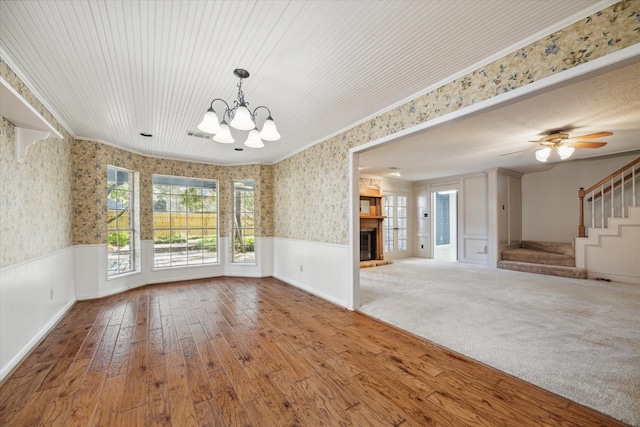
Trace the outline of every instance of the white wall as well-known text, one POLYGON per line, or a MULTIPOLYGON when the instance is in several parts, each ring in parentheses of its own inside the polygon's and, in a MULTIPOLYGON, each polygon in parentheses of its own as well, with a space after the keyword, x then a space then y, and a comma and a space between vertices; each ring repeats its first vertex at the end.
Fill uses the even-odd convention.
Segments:
POLYGON ((75 301, 74 254, 73 248, 69 247, 24 262, 0 269, 0 380, 1 382, 62 317, 75 301))
POLYGON ((351 288, 349 281, 350 272, 349 267, 349 246, 282 238, 274 238, 273 247, 273 276, 283 281, 343 307, 349 307, 349 295, 351 288))
POLYGON ((587 188, 616 170, 637 158, 640 153, 631 154, 561 162, 557 163, 553 169, 541 172, 525 174, 522 178, 522 240, 561 242, 572 242, 577 235, 579 220, 579 206, 578 191, 580 187, 587 188))
POLYGON ((462 246, 460 261, 462 262, 487 265, 488 259, 489 231, 488 226, 488 186, 487 177, 485 173, 479 174, 469 175, 462 177, 461 201, 459 210, 462 216, 459 220, 461 225, 460 241, 462 246))
POLYGON ((416 203, 415 227, 416 237, 416 245, 415 254, 419 257, 428 258, 431 256, 430 233, 430 227, 429 194, 427 184, 416 184, 414 188, 416 203))

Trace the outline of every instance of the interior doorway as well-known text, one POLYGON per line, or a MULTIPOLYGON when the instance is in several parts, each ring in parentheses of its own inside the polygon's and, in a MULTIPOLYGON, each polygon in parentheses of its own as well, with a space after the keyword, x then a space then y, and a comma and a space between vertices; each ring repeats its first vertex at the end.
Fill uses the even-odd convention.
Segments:
POLYGON ((449 190, 445 191, 436 191, 432 193, 432 206, 434 206, 432 218, 433 224, 433 237, 432 241, 433 249, 433 258, 439 260, 454 261, 458 261, 457 244, 457 190, 449 190))

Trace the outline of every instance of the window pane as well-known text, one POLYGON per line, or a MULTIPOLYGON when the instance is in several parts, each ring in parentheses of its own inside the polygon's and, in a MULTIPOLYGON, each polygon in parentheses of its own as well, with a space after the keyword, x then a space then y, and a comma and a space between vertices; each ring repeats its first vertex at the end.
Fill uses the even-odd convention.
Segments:
POLYGON ((189 229, 195 229, 193 228, 199 229, 201 230, 203 226, 203 217, 202 213, 196 212, 195 213, 191 213, 187 214, 187 225, 189 229))
POLYGON ((211 213, 216 211, 216 205, 217 207, 216 198, 214 197, 203 197, 203 202, 202 200, 203 208, 203 212, 207 213, 211 213))
POLYGON ((107 171, 107 241, 108 247, 107 264, 108 275, 111 276, 136 270, 135 260, 136 246, 135 242, 136 230, 135 216, 131 211, 134 204, 133 172, 108 166, 107 171))
POLYGON ((255 263, 255 231, 254 210, 255 200, 254 185, 253 181, 234 181, 234 191, 233 234, 233 262, 240 263, 255 263))
POLYGON ((165 267, 189 265, 217 262, 217 182, 213 180, 194 178, 153 175, 154 189, 154 229, 155 267, 165 267))

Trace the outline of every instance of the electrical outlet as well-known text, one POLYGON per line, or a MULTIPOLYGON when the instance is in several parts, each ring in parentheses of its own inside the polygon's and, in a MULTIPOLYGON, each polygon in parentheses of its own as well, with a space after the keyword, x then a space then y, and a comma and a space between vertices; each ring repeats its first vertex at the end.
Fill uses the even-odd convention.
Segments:
POLYGON ((53 300, 53 289, 50 289, 50 300, 53 300))
POLYGON ((300 265, 300 272, 303 272, 303 265, 300 265))

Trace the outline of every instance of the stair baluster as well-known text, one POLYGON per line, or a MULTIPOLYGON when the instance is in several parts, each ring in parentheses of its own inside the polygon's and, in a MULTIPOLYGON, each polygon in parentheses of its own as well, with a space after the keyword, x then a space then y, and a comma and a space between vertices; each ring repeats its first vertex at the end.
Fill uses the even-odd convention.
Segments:
POLYGON ((596 228, 596 199, 600 204, 600 228, 605 228, 607 225, 605 214, 605 196, 607 192, 610 193, 611 217, 616 217, 615 211, 616 207, 615 198, 615 191, 618 187, 621 194, 620 201, 620 217, 626 217, 628 208, 625 197, 626 184, 631 183, 631 202, 630 206, 637 206, 636 185, 636 166, 640 161, 640 157, 632 162, 585 190, 582 186, 578 192, 580 206, 578 234, 579 237, 586 237, 587 233, 584 223, 584 196, 591 196, 586 200, 590 202, 591 212, 591 227, 596 228), (599 186, 599 193, 595 192, 599 186), (604 184, 611 184, 606 186, 604 184), (628 171, 629 173, 625 176, 628 171), (617 180, 619 174, 619 179, 617 180))

